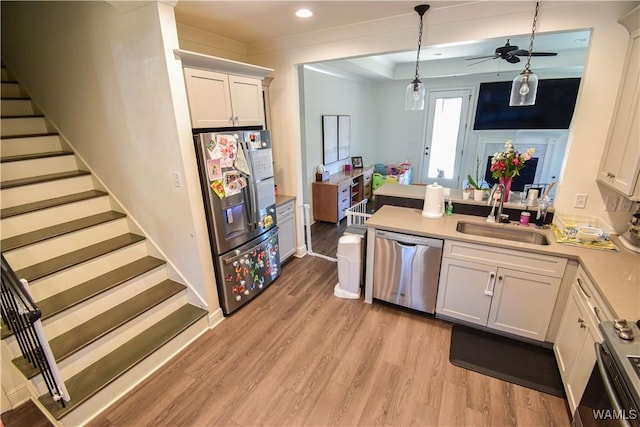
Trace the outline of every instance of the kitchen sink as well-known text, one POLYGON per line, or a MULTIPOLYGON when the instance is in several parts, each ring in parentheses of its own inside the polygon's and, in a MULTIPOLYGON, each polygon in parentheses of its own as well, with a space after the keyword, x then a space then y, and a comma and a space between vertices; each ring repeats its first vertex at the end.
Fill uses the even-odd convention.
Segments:
POLYGON ((549 245, 549 241, 546 236, 533 230, 518 228, 514 225, 507 224, 501 225, 495 225, 471 222, 464 222, 460 221, 457 225, 456 230, 464 234, 469 234, 478 236, 495 238, 499 239, 515 241, 540 245, 549 245))

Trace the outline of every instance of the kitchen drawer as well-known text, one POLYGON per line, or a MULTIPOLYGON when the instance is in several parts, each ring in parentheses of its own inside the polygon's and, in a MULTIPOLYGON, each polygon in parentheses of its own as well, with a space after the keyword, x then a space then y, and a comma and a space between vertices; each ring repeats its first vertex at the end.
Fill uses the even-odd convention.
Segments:
POLYGON ((285 203, 281 205, 276 206, 276 214, 278 219, 284 218, 293 215, 295 210, 294 201, 292 200, 290 201, 285 203))
POLYGON ((545 255, 471 243, 446 240, 443 256, 456 259, 478 263, 490 263, 499 267, 503 267, 530 273, 553 277, 562 278, 567 264, 567 259, 545 255))
POLYGON ((579 292, 582 298, 582 301, 586 307, 590 317, 594 322, 598 323, 605 320, 614 320, 615 317, 610 309, 604 302, 602 298, 585 271, 582 266, 579 265, 574 282, 574 286, 579 292))

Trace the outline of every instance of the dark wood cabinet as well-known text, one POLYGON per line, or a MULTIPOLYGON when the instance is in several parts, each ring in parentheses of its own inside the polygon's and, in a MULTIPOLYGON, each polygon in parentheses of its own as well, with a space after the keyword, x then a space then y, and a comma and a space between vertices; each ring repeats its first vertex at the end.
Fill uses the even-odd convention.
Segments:
POLYGON ((314 182, 312 187, 313 195, 313 214, 314 220, 337 223, 346 216, 346 210, 350 207, 366 198, 370 198, 371 194, 371 184, 373 168, 360 168, 347 172, 341 172, 331 175, 329 181, 319 182, 314 182))

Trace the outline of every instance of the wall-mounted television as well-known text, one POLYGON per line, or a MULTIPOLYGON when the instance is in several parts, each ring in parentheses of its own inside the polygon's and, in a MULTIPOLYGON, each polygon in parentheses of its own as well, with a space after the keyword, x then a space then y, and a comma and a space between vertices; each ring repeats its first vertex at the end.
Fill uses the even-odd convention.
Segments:
POLYGON ((546 129, 568 129, 572 119, 581 78, 564 78, 562 79, 543 79, 539 80, 536 102, 534 106, 523 106, 509 107, 509 101, 512 82, 489 82, 480 84, 475 120, 473 130, 491 130, 546 129))

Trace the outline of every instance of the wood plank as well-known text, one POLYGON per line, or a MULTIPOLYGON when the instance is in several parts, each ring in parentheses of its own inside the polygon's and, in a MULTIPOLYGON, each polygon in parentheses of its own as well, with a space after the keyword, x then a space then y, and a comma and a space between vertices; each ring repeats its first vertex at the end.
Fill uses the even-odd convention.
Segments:
POLYGON ((67 222, 36 230, 23 234, 4 239, 0 243, 3 251, 8 251, 43 241, 66 234, 125 217, 126 214, 114 211, 108 211, 67 222))
POLYGON ((65 269, 77 264, 87 261, 144 240, 143 236, 138 235, 131 233, 127 233, 71 252, 70 252, 16 271, 16 275, 29 281, 35 280, 65 269))
POLYGON ((80 201, 87 200, 92 198, 106 196, 108 193, 98 190, 91 190, 82 192, 39 201, 25 204, 2 209, 0 212, 0 218, 6 218, 18 215, 37 211, 80 201))

